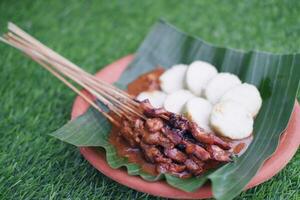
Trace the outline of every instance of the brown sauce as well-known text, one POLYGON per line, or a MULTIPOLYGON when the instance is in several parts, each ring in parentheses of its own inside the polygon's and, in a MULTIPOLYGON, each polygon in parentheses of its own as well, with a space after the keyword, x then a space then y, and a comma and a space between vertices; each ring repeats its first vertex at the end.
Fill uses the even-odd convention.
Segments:
MULTIPOLYGON (((109 141, 112 145, 116 147, 117 153, 120 157, 123 157, 127 158, 129 162, 139 164, 144 172, 153 175, 157 175, 156 169, 156 165, 150 163, 146 161, 141 152, 139 148, 131 148, 128 144, 123 138, 118 135, 118 128, 113 128, 111 132, 109 137, 109 141)), ((162 68, 156 68, 156 69, 140 76, 135 80, 128 85, 128 93, 134 96, 137 96, 141 92, 145 91, 160 90, 159 77, 165 70, 162 68)), ((225 141, 229 142, 232 148, 233 153, 239 156, 243 154, 246 150, 250 144, 253 139, 253 134, 251 136, 241 140, 232 140, 227 138, 223 138, 225 141)), ((211 163, 212 166, 216 165, 216 163, 211 163)))
POLYGON ((140 76, 135 80, 128 85, 128 93, 134 96, 136 96, 140 93, 144 91, 148 91, 159 90, 160 88, 159 78, 160 76, 164 71, 164 69, 162 68, 157 68, 153 70, 140 76))
POLYGON ((142 170, 143 171, 147 173, 152 175, 156 175, 157 174, 156 169, 156 165, 151 163, 147 162, 142 155, 142 154, 139 148, 134 148, 130 147, 124 139, 118 135, 118 129, 114 127, 112 130, 112 132, 110 134, 109 141, 112 145, 116 147, 117 151, 117 153, 120 157, 124 157, 127 158, 130 163, 135 163, 140 165, 142 170))
POLYGON ((248 137, 240 140, 229 140, 229 142, 232 148, 232 152, 236 155, 241 156, 246 150, 249 146, 253 139, 253 135, 252 135, 248 137))

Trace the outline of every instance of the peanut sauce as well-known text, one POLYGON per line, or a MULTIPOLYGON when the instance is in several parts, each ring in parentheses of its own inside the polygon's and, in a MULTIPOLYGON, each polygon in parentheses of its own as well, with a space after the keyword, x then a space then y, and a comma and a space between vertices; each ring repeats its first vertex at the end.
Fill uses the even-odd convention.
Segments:
MULTIPOLYGON (((127 158, 130 163, 135 163, 140 165, 143 172, 145 172, 151 175, 157 175, 156 166, 155 164, 150 163, 146 161, 140 149, 131 147, 129 145, 123 138, 118 135, 118 129, 114 127, 111 132, 109 137, 109 141, 112 145, 116 147, 117 152, 118 156, 127 158)), ((128 85, 128 93, 134 96, 136 96, 143 91, 147 91, 160 90, 160 86, 159 79, 160 75, 164 72, 164 68, 157 68, 153 70, 140 76, 128 85)), ((228 138, 221 138, 230 144, 233 150, 231 150, 235 155, 239 156, 243 154, 246 150, 250 144, 253 139, 253 135, 241 140, 232 140, 228 138)))
POLYGON ((160 84, 159 79, 160 75, 164 72, 164 69, 162 68, 157 68, 153 70, 140 76, 135 80, 128 85, 128 93, 134 96, 136 96, 140 93, 144 91, 148 91, 159 90, 160 88, 160 84))
POLYGON ((118 129, 115 127, 113 127, 109 137, 109 141, 112 145, 116 147, 117 152, 118 156, 127 158, 130 163, 135 163, 140 165, 143 172, 145 172, 152 175, 157 175, 156 169, 156 165, 146 161, 143 156, 141 150, 138 148, 134 148, 130 147, 126 141, 121 137, 118 134, 118 129))
POLYGON ((232 147, 232 151, 235 155, 240 156, 245 152, 252 141, 253 139, 253 135, 252 135, 248 137, 240 140, 233 140, 226 138, 225 140, 223 137, 223 140, 228 141, 231 147, 232 147))

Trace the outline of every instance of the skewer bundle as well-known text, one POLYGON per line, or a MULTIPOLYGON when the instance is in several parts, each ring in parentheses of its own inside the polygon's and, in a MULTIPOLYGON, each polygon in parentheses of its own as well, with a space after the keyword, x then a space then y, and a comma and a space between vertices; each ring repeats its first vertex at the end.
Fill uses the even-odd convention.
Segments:
POLYGON ((206 133, 194 123, 179 115, 167 111, 161 108, 155 109, 147 100, 142 102, 137 101, 131 96, 125 92, 104 81, 97 79, 92 75, 86 72, 76 65, 47 47, 37 40, 10 22, 8 28, 9 32, 0 37, 0 40, 18 49, 31 58, 59 79, 80 96, 104 116, 112 123, 120 129, 119 136, 124 138, 132 147, 137 147, 141 149, 145 158, 150 162, 156 164, 158 172, 163 173, 167 172, 182 176, 201 175, 204 171, 221 162, 228 162, 231 160, 230 145, 215 135, 206 133), (105 105, 112 114, 104 111, 92 98, 84 94, 68 80, 74 81, 78 85, 85 89, 105 105))
POLYGON ((89 97, 83 93, 72 84, 67 78, 72 80, 97 98, 111 111, 118 116, 125 118, 137 117, 146 118, 138 107, 139 105, 130 95, 114 86, 96 78, 92 75, 86 72, 76 65, 47 47, 12 23, 8 23, 8 28, 9 32, 0 37, 0 40, 18 49, 38 63, 47 70, 64 83, 71 89, 79 95, 93 107, 101 113, 115 125, 119 126, 120 124, 110 115, 102 109, 89 97))

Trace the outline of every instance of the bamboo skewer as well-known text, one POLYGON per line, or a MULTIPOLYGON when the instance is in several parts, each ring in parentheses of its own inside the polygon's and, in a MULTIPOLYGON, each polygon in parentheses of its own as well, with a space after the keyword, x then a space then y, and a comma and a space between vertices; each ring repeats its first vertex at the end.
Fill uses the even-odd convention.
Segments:
MULTIPOLYGON (((44 45, 40 42, 31 36, 15 25, 11 23, 8 24, 8 29, 14 33, 17 34, 24 39, 28 41, 33 45, 37 47, 41 50, 45 50, 53 56, 57 58, 58 58, 58 60, 62 61, 74 69, 78 70, 86 75, 91 76, 91 78, 97 82, 107 86, 107 88, 110 88, 118 92, 125 97, 128 97, 129 99, 133 98, 125 92, 109 84, 104 81, 97 79, 84 71, 73 63, 68 60, 55 52, 51 49, 44 45)), ((131 100, 131 103, 136 106, 139 104, 131 100)))
MULTIPOLYGON (((110 116, 105 112, 88 97, 79 90, 68 81, 62 76, 45 63, 36 57, 37 56, 30 52, 23 52, 30 57, 39 64, 46 69, 52 74, 64 83, 71 89, 76 93, 79 95, 92 106, 98 111, 111 121, 113 123, 116 125, 119 125, 119 123, 117 122, 110 116)), ((23 47, 21 47, 16 44, 11 42, 12 43, 5 42, 8 44, 16 48, 20 49, 23 47)), ((0 40, 4 41, 3 40, 1 37, 0 40)))
MULTIPOLYGON (((72 79, 80 85, 85 88, 91 93, 95 96, 106 105, 109 109, 113 111, 120 116, 121 116, 120 112, 114 108, 114 105, 106 99, 97 93, 93 90, 91 89, 84 83, 77 78, 76 77, 72 77, 72 79)), ((39 54, 36 54, 36 58, 37 57, 40 59, 47 60, 48 63, 52 64, 52 66, 60 67, 58 66, 57 63, 48 60, 43 57, 39 54)), ((12 41, 10 42, 16 46, 18 45, 14 42, 12 41)), ((70 75, 71 74, 63 73, 66 75, 70 75)), ((29 50, 23 49, 25 52, 29 50)), ((60 72, 64 72, 64 70, 60 70, 60 72)), ((19 45, 18 47, 20 47, 19 45)))
MULTIPOLYGON (((107 100, 94 91, 95 90, 90 89, 86 83, 83 83, 80 79, 84 78, 86 76, 81 76, 78 73, 71 71, 67 68, 61 68, 64 66, 61 66, 51 60, 47 60, 48 63, 50 63, 57 68, 66 75, 71 75, 71 73, 73 77, 71 78, 74 80, 80 85, 85 88, 91 93, 104 103, 108 108, 112 110, 117 114, 120 116, 122 115, 118 112, 118 111, 114 109, 113 105, 107 100), (69 71, 67 72, 64 71, 69 71), (77 76, 78 74, 79 76, 77 76)), ((30 47, 30 44, 27 43, 19 38, 18 38, 12 34, 8 34, 3 37, 5 38, 9 41, 16 45, 16 41, 25 45, 28 47, 28 44, 30 47), (12 37, 14 41, 10 41, 12 37)), ((44 56, 43 58, 40 58, 45 60, 44 56)))
MULTIPOLYGON (((140 111, 136 109, 136 104, 138 104, 138 103, 134 101, 126 95, 125 100, 126 101, 120 101, 119 97, 114 94, 112 94, 120 89, 114 87, 107 91, 107 87, 103 87, 102 84, 97 83, 93 80, 96 78, 92 76, 79 68, 80 67, 74 66, 72 66, 64 69, 69 70, 73 69, 72 70, 76 71, 75 75, 79 75, 81 72, 88 76, 80 76, 84 78, 89 78, 88 83, 91 87, 95 86, 97 86, 93 88, 97 90, 97 89, 106 90, 103 94, 107 97, 111 98, 114 102, 121 106, 126 108, 127 109, 131 112, 138 115, 143 118, 145 118, 144 117, 140 111), (90 78, 92 78, 92 81, 91 80, 90 78), (91 82, 93 83, 92 85, 91 82)), ((38 49, 38 47, 33 46, 27 41, 22 40, 22 38, 17 38, 19 37, 11 33, 8 33, 5 38, 9 39, 12 38, 17 41, 23 43, 26 45, 38 50, 42 50, 38 52, 44 53, 45 49, 38 49)), ((54 59, 50 56, 46 55, 54 55, 53 53, 49 54, 49 53, 44 56, 50 57, 48 58, 50 59, 54 59)), ((121 89, 122 93, 127 94, 123 91, 121 89)), ((66 61, 62 60, 65 64, 69 64, 64 62, 66 61)), ((56 60, 55 60, 55 62, 61 62, 56 60)), ((115 93, 119 95, 121 94, 119 93, 115 93)), ((64 67, 63 63, 61 66, 64 67)), ((98 90, 98 92, 102 92, 100 91, 98 90)), ((112 85, 107 84, 110 86, 112 85)))
POLYGON ((18 49, 38 63, 47 70, 67 85, 71 89, 79 95, 93 107, 101 113, 115 125, 120 126, 120 124, 112 117, 101 109, 95 102, 80 91, 73 85, 69 81, 64 78, 64 76, 69 78, 76 82, 79 85, 84 88, 98 99, 112 111, 120 117, 124 117, 130 119, 133 117, 140 117, 146 119, 142 112, 138 107, 139 103, 133 100, 131 96, 125 92, 115 87, 114 86, 96 78, 83 70, 65 58, 61 56, 35 39, 31 36, 10 22, 8 28, 11 32, 4 35, 0 40, 18 49))

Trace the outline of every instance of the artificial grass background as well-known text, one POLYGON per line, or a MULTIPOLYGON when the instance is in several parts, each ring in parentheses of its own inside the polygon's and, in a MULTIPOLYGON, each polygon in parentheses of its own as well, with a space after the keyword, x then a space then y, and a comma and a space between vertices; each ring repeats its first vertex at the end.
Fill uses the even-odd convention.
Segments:
MULTIPOLYGON (((25 0, 17 2, 6 0, 0 0, 0 32, 4 33, 7 21, 12 21, 60 53, 93 74, 102 67, 123 56, 134 52, 153 24, 158 18, 162 17, 186 31, 213 43, 241 49, 256 49, 282 53, 299 52, 300 40, 300 20, 299 15, 300 3, 296 1, 277 2, 269 1, 190 1, 171 0, 133 1, 37 1, 25 0)), ((7 46, 0 44, 0 191, 0 199, 159 199, 152 196, 134 191, 118 184, 93 169, 82 157, 77 148, 59 141, 46 135, 61 126, 69 120, 71 108, 75 95, 47 72, 15 50, 7 46)), ((300 150, 286 168, 271 180, 255 188, 241 194, 237 199, 300 199, 300 150)))

